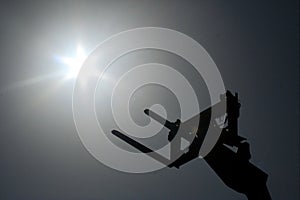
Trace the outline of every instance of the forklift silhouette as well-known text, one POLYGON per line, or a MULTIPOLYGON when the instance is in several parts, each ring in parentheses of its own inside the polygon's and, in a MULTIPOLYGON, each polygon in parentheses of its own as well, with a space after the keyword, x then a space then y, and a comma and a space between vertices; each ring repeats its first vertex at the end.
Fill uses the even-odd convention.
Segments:
POLYGON ((204 159, 226 185, 237 192, 245 194, 249 200, 270 200, 271 198, 266 184, 268 175, 263 171, 249 162, 251 157, 250 150, 250 146, 246 139, 238 135, 238 122, 240 105, 237 92, 234 96, 229 90, 226 94, 222 94, 219 102, 203 111, 198 115, 182 123, 178 118, 174 123, 164 119, 156 113, 148 109, 144 110, 145 114, 152 118, 163 125, 170 130, 168 137, 170 144, 170 160, 165 157, 126 135, 116 130, 112 130, 112 134, 149 156, 171 168, 172 167, 178 168, 194 159, 199 158, 199 153, 209 127, 217 129, 221 129, 221 134, 217 142, 213 148, 204 158, 204 159), (224 123, 220 124, 213 120, 220 114, 225 115, 220 112, 216 116, 212 116, 212 109, 220 110, 226 103, 226 111, 224 123), (181 150, 181 137, 191 142, 186 150, 181 150), (198 128, 192 127, 191 124, 195 123, 195 120, 198 120, 198 128), (213 122, 213 126, 209 125, 213 122), (237 148, 236 152, 233 148, 237 148))

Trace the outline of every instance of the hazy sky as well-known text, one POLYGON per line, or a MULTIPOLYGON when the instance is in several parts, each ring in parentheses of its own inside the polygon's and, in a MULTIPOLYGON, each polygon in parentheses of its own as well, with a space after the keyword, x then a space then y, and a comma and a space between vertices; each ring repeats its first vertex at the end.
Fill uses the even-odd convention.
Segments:
POLYGON ((72 91, 74 80, 63 81, 64 77, 58 74, 65 66, 57 61, 57 56, 73 56, 78 44, 88 51, 113 34, 136 27, 155 26, 173 29, 186 34, 198 41, 209 53, 220 70, 226 88, 238 92, 241 99, 240 134, 248 139, 251 145, 252 162, 269 174, 268 186, 273 199, 299 199, 299 30, 298 11, 299 5, 297 1, 166 1, 102 1, 94 2, 69 0, 71 1, 9 1, 0 3, 0 39, 1 43, 0 66, 0 131, 1 135, 0 200, 29 199, 88 199, 245 199, 245 197, 226 187, 208 165, 202 160, 198 159, 184 166, 179 170, 166 168, 149 174, 128 174, 111 169, 95 160, 86 150, 79 139, 72 117, 72 91))

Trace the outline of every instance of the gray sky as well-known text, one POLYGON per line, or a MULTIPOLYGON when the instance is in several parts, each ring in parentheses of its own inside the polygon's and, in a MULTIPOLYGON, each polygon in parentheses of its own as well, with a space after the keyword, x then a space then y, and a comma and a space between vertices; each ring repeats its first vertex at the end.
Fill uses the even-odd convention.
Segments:
POLYGON ((101 1, 97 2, 77 1, 14 1, 2 2, 0 8, 0 39, 1 43, 0 66, 0 131, 1 135, 0 198, 5 200, 22 199, 191 199, 246 199, 243 195, 237 193, 226 187, 204 161, 199 159, 184 166, 179 170, 173 169, 165 169, 147 174, 127 174, 113 170, 100 163, 89 154, 81 143, 76 131, 72 116, 72 91, 74 80, 62 81, 63 77, 55 74, 63 69, 62 64, 55 59, 57 55, 71 56, 76 50, 76 46, 79 42, 87 51, 91 51, 96 45, 113 34, 132 28, 147 26, 155 26, 173 29, 184 33, 195 39, 208 51, 220 70, 226 88, 239 93, 241 99, 240 134, 250 140, 253 163, 269 174, 268 186, 273 199, 299 199, 299 40, 298 1, 211 1, 101 1))

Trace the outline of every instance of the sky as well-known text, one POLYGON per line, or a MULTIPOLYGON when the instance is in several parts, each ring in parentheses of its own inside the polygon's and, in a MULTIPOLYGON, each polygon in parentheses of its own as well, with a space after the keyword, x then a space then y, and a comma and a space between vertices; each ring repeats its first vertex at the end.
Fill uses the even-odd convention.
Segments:
POLYGON ((1 152, 0 173, 0 199, 6 200, 25 199, 147 199, 245 199, 244 196, 226 187, 209 166, 201 159, 190 162, 179 170, 166 168, 146 174, 130 174, 114 170, 97 161, 85 148, 81 142, 77 133, 72 114, 72 95, 75 79, 68 79, 65 72, 66 66, 58 58, 75 56, 78 44, 88 53, 110 36, 129 29, 146 26, 167 28, 179 31, 193 38, 203 46, 215 62, 222 76, 226 89, 239 93, 242 105, 239 126, 240 135, 247 138, 251 146, 251 162, 270 175, 267 184, 273 199, 299 199, 299 20, 299 5, 297 1, 185 1, 75 1, 13 1, 1 2, 0 11, 0 53, 0 132, 1 136, 0 145, 1 152))

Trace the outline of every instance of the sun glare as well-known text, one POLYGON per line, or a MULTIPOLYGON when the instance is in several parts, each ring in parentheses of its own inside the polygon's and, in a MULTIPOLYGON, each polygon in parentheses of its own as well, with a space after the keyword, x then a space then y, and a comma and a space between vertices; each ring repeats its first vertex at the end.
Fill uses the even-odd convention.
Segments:
POLYGON ((67 79, 76 78, 78 74, 83 63, 87 57, 87 55, 83 48, 80 46, 78 46, 76 51, 76 55, 73 57, 62 57, 61 59, 64 64, 69 68, 67 68, 66 77, 67 79))

